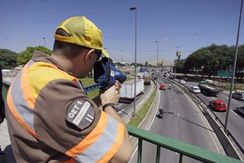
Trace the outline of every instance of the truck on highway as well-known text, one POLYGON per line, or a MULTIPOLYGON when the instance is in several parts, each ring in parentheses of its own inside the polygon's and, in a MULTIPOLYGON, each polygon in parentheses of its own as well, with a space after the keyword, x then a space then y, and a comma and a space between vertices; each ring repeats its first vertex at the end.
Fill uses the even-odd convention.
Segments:
MULTIPOLYGON (((128 103, 133 101, 134 99, 134 93, 135 83, 134 79, 127 81, 123 83, 121 88, 120 91, 120 97, 119 101, 123 103, 128 103)), ((136 96, 140 95, 140 94, 144 93, 144 81, 143 79, 139 79, 139 81, 137 78, 136 83, 136 96)))
POLYGON ((137 76, 139 79, 143 79, 144 77, 144 72, 139 72, 138 71, 137 76))
POLYGON ((144 85, 150 85, 151 83, 151 78, 152 78, 150 74, 149 73, 145 73, 144 76, 144 85))
POLYGON ((144 72, 142 73, 147 72, 147 68, 145 67, 140 67, 139 72, 144 72))
POLYGON ((200 89, 202 93, 203 94, 211 96, 218 96, 216 95, 224 90, 221 88, 219 88, 214 84, 207 81, 201 81, 198 85, 198 86, 200 89))

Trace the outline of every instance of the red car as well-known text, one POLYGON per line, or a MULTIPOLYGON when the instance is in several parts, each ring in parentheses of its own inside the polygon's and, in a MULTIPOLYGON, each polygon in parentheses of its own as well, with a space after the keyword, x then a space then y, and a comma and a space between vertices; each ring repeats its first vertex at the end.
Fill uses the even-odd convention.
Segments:
POLYGON ((227 109, 226 105, 223 100, 219 99, 214 99, 216 100, 213 100, 209 102, 209 106, 215 110, 220 111, 221 111, 225 112, 227 109))
POLYGON ((159 87, 160 90, 165 90, 166 88, 166 84, 161 83, 159 87))

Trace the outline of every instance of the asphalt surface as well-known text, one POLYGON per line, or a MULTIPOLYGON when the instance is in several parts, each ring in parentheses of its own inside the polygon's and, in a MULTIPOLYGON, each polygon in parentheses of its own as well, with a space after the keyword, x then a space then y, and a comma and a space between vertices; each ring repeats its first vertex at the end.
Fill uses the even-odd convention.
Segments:
MULTIPOLYGON (((244 129, 244 119, 243 115, 239 114, 237 110, 236 111, 236 107, 240 106, 244 106, 244 101, 236 100, 238 99, 231 98, 231 102, 229 115, 227 125, 227 129, 238 143, 244 151, 244 135, 243 137, 244 129)), ((215 99, 223 99, 227 107, 227 103, 228 105, 229 92, 228 92, 225 91, 220 93, 216 96, 206 96, 200 93, 201 94, 196 94, 207 106, 209 102, 215 99)), ((215 116, 216 115, 217 116, 224 128, 226 119, 226 116, 227 112, 220 112, 213 110, 210 108, 208 109, 211 109, 215 116)), ((191 85, 197 85, 197 84, 192 82, 188 82, 184 85, 187 87, 188 87, 191 85)))
MULTIPOLYGON (((164 109, 166 113, 162 119, 155 118, 153 122, 149 131, 154 133, 173 138, 177 139, 190 144, 199 146, 203 148, 208 149, 215 152, 225 154, 223 149, 218 140, 214 132, 204 117, 201 112, 189 97, 184 94, 179 88, 172 84, 172 88, 170 91, 169 89, 160 91, 160 106, 164 109)), ((156 146, 146 142, 143 142, 143 147, 142 162, 144 163, 155 162, 156 156, 156 146)), ((160 163, 170 163, 179 162, 179 154, 168 150, 161 147, 160 159, 160 163)), ((183 162, 191 163, 200 162, 187 157, 183 157, 183 162)), ((136 162, 137 154, 136 152, 132 159, 131 162, 136 162)))
MULTIPOLYGON (((6 118, 3 123, 0 126, 0 144, 1 148, 6 154, 6 156, 7 162, 11 163, 15 163, 15 160, 13 154, 11 145, 9 137, 9 135, 7 127, 6 118)), ((1 163, 1 158, 0 161, 1 163)))

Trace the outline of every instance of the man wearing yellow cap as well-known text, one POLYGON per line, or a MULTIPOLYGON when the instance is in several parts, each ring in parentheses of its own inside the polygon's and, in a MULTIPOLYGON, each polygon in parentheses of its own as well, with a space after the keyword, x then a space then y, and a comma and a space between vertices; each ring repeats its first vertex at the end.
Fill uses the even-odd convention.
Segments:
POLYGON ((54 46, 52 55, 48 56, 39 52, 35 52, 32 58, 25 66, 21 72, 10 86, 6 102, 6 114, 13 151, 17 162, 82 162, 86 163, 99 162, 128 162, 131 155, 132 149, 127 130, 123 121, 114 109, 114 104, 118 103, 119 95, 120 83, 117 82, 100 96, 101 107, 98 107, 95 102, 89 99, 84 92, 84 90, 78 79, 87 75, 92 69, 96 61, 103 55, 103 57, 110 57, 102 47, 102 31, 84 16, 76 16, 65 20, 56 28, 54 46))

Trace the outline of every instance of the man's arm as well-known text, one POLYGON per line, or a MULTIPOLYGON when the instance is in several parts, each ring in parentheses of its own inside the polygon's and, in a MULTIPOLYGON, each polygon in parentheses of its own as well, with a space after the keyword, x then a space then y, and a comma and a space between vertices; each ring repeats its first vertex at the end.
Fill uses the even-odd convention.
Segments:
MULTIPOLYGON (((122 162, 128 162, 130 160, 132 152, 132 146, 129 137, 128 131, 125 128, 124 133, 123 140, 119 149, 112 159, 110 161, 111 163, 122 162)), ((119 121, 126 127, 124 122, 115 110, 110 106, 105 109, 105 112, 115 119, 119 121)))
POLYGON ((94 103, 95 102, 98 107, 102 106, 101 105, 101 103, 100 96, 97 96, 95 97, 92 99, 94 103))
MULTIPOLYGON (((115 119, 124 125, 125 129, 123 137, 123 140, 119 148, 119 149, 110 161, 111 162, 128 162, 131 156, 132 152, 132 146, 129 137, 128 131, 126 130, 126 126, 123 120, 114 109, 112 106, 109 106, 105 108, 104 111, 113 118, 115 119)), ((117 104, 119 99, 119 94, 120 84, 116 83, 116 84, 103 93, 100 97, 101 99, 101 104, 104 105, 108 103, 112 103, 117 104)))

